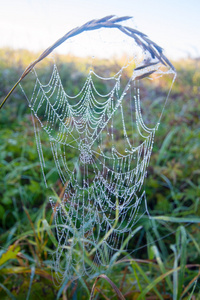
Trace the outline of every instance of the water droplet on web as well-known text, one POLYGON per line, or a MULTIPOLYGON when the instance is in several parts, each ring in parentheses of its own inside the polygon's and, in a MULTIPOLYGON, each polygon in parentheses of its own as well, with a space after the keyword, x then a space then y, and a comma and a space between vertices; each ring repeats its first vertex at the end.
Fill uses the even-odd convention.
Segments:
MULTIPOLYGON (((140 106, 141 98, 138 81, 130 84, 133 68, 129 59, 127 71, 125 65, 112 76, 113 71, 109 65, 105 65, 105 70, 92 66, 95 55, 91 55, 88 63, 90 70, 79 95, 74 95, 73 100, 67 94, 67 86, 65 92, 57 67, 55 67, 50 81, 45 87, 38 79, 28 105, 38 118, 38 122, 45 131, 52 148, 52 152, 56 168, 66 192, 62 204, 66 207, 67 217, 62 206, 56 204, 56 200, 49 199, 51 206, 55 207, 57 218, 55 222, 59 232, 65 232, 62 237, 58 236, 59 244, 56 256, 60 247, 68 247, 70 243, 73 251, 74 242, 77 238, 76 234, 68 231, 72 220, 77 231, 88 240, 98 242, 96 236, 102 237, 102 232, 108 232, 115 222, 116 202, 118 196, 119 212, 126 221, 121 232, 120 226, 103 242, 111 248, 122 242, 123 231, 133 236, 132 227, 137 220, 137 215, 133 213, 137 210, 143 200, 141 190, 152 148, 154 133, 159 128, 159 123, 152 129, 148 128, 142 117, 143 110, 140 106), (105 79, 99 72, 103 71, 111 77, 105 79), (83 227, 88 222, 89 232, 83 227), (130 95, 130 107, 126 103, 130 95), (104 93, 109 92, 106 96, 100 94, 100 90, 104 93), (128 70, 126 81, 123 79, 128 70), (135 141, 135 133, 139 136, 135 141), (65 228, 61 228, 61 221, 65 228), (102 88, 98 87, 100 82, 102 88), (72 161, 72 152, 74 156, 72 161), (65 184, 67 180, 67 188, 65 184)), ((42 154, 42 143, 38 141, 38 151, 42 165, 47 156, 42 154)), ((66 249, 65 255, 67 256, 69 268, 72 260, 66 249)), ((36 127, 36 136, 39 141, 40 136, 37 123, 36 127)), ((101 262, 97 255, 96 262, 100 264, 101 262)), ((89 248, 86 241, 82 243, 89 248)), ((140 77, 144 74, 141 68, 140 77)), ((59 264, 59 257, 55 263, 59 264)), ((64 274, 71 273, 64 270, 64 274)), ((80 80, 80 85, 84 82, 80 80)))
POLYGON ((161 122, 158 122, 155 129, 158 130, 160 123, 161 122))

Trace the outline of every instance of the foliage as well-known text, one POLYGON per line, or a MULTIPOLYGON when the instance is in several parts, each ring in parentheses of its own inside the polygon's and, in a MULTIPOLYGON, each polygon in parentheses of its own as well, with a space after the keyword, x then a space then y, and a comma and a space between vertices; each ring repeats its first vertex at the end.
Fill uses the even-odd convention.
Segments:
MULTIPOLYGON (((24 99, 17 89, 0 113, 0 197, 0 299, 90 299, 116 299, 121 297, 116 288, 120 291, 126 299, 199 299, 200 284, 199 280, 200 270, 200 240, 198 226, 200 222, 200 156, 200 128, 199 124, 200 98, 200 65, 199 60, 188 60, 174 63, 177 70, 177 78, 163 116, 161 124, 157 133, 153 152, 148 170, 148 178, 145 183, 149 210, 152 217, 151 221, 144 218, 140 221, 141 231, 136 234, 131 245, 132 253, 126 252, 122 249, 112 257, 105 277, 100 277, 95 281, 99 273, 89 279, 84 277, 71 282, 67 278, 61 287, 54 285, 54 270, 51 261, 51 256, 56 246, 56 241, 53 222, 53 213, 48 201, 48 194, 45 187, 39 164, 30 112, 24 99)), ((35 55, 24 51, 18 52, 8 49, 1 49, 0 76, 0 96, 1 102, 6 94, 21 74, 24 67, 33 59, 35 55)), ((62 187, 54 170, 55 166, 51 159, 49 150, 44 138, 43 143, 48 157, 49 154, 48 175, 58 195, 62 193, 62 187)), ((77 70, 80 63, 77 58, 59 57, 64 79, 71 70, 77 70)), ((170 84, 167 80, 159 83, 159 89, 166 90, 170 84)), ((85 70, 85 63, 82 59, 79 80, 85 70)), ((157 113, 153 103, 147 104, 157 113)))

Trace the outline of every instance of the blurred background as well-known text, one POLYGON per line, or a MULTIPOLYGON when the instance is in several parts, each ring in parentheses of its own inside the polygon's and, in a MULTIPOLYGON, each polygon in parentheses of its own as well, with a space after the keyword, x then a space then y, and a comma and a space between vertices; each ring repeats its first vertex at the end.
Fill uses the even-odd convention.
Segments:
MULTIPOLYGON (((132 253, 125 262, 114 264, 107 275, 118 287, 127 299, 199 299, 200 238, 199 233, 200 209, 199 205, 200 195, 200 44, 199 34, 200 22, 199 16, 200 6, 199 0, 183 1, 170 1, 161 2, 157 0, 148 1, 90 0, 56 1, 38 0, 0 1, 0 103, 19 78, 26 67, 45 49, 70 30, 90 20, 110 15, 124 16, 128 15, 133 16, 132 26, 145 33, 155 42, 165 49, 165 54, 176 68, 177 77, 165 109, 156 137, 145 186, 149 211, 153 217, 154 231, 146 220, 141 221, 142 231, 131 245, 132 253)), ((27 103, 21 93, 17 88, 0 112, 0 299, 60 299, 89 299, 94 279, 83 278, 79 281, 70 282, 66 279, 61 287, 52 285, 54 274, 50 255, 56 246, 53 224, 53 217, 40 167, 31 117, 27 103)), ((84 65, 84 59, 64 57, 64 52, 58 49, 63 79, 73 72, 80 71, 80 65, 84 65)), ((95 299, 116 299, 113 291, 108 282, 102 282, 95 291, 95 299)), ((170 89, 167 79, 159 82, 158 93, 165 93, 170 89)), ((58 195, 62 193, 58 176, 51 176, 52 185, 56 183, 58 195)), ((49 171, 55 168, 53 161, 49 160, 48 165, 49 171)), ((83 48, 75 54, 83 57, 83 48)), ((48 154, 48 146, 43 139, 44 145, 48 154)))

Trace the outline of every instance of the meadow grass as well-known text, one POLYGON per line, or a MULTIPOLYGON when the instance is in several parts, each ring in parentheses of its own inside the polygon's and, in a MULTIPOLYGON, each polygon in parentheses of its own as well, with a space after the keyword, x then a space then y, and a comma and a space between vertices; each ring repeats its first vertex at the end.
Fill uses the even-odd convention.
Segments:
MULTIPOLYGON (((149 211, 152 218, 150 222, 147 217, 142 218, 135 229, 135 237, 129 245, 130 251, 126 253, 124 245, 114 254, 106 268, 104 274, 95 274, 91 278, 75 276, 73 281, 66 278, 61 286, 54 285, 55 275, 51 257, 57 245, 53 213, 48 200, 49 194, 45 187, 40 169, 30 114, 25 101, 17 89, 13 94, 0 114, 0 123, 1 127, 0 136, 0 192, 1 196, 0 205, 0 299, 7 299, 109 299, 199 299, 200 284, 199 280, 200 270, 200 238, 199 234, 200 212, 199 204, 200 194, 200 161, 199 157, 200 135, 199 117, 200 105, 199 99, 200 75, 199 61, 189 60, 174 63, 179 75, 172 91, 171 98, 165 110, 162 122, 156 137, 154 150, 148 170, 148 178, 145 183, 149 211)), ((12 85, 10 81, 14 83, 21 69, 21 65, 16 63, 17 52, 10 51, 10 59, 14 61, 10 66, 2 59, 0 71, 0 97, 3 98, 12 85)), ((62 192, 53 162, 48 151, 48 147, 44 138, 43 143, 46 150, 48 160, 49 177, 57 195, 57 202, 62 192)), ((87 264, 92 263, 92 254, 84 253, 87 264)), ((6 58, 6 50, 1 49, 1 55, 6 58)), ((167 80, 160 88, 166 88, 168 84, 167 80)), ((79 255, 79 247, 76 254, 79 255)))

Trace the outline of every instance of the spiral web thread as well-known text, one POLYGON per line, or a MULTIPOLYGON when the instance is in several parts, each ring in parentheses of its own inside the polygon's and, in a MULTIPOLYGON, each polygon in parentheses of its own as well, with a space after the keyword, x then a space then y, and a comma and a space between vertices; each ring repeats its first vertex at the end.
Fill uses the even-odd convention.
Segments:
POLYGON ((164 74, 176 74, 170 66, 163 72, 162 62, 148 53, 148 62, 136 61, 135 57, 127 62, 114 76, 107 77, 97 74, 91 66, 82 87, 76 95, 70 95, 64 89, 57 65, 54 62, 52 74, 48 84, 43 84, 34 68, 35 83, 32 95, 30 98, 21 85, 22 90, 26 97, 32 112, 32 117, 40 162, 46 186, 47 182, 45 174, 45 156, 40 139, 40 132, 41 128, 48 135, 52 153, 58 173, 64 189, 64 194, 59 203, 53 196, 49 200, 55 213, 55 222, 58 245, 54 255, 54 264, 57 281, 61 284, 65 277, 72 278, 76 275, 80 276, 84 274, 90 275, 96 271, 98 266, 107 266, 113 254, 121 248, 126 249, 136 224, 143 215, 148 213, 145 192, 142 188, 153 147, 155 133, 158 128, 161 119, 150 129, 143 120, 141 107, 140 82, 145 78, 160 77, 164 74), (97 86, 99 82, 105 85, 105 94, 99 91, 97 86), (125 81, 123 77, 126 71, 131 68, 132 72, 130 77, 125 81), (94 263, 90 264, 84 256, 91 257, 94 263), (68 159, 69 153, 73 153, 73 159, 68 159), (118 142, 123 139, 123 145, 118 142))

